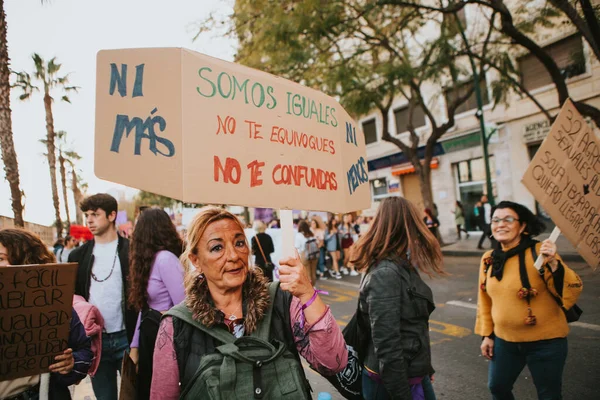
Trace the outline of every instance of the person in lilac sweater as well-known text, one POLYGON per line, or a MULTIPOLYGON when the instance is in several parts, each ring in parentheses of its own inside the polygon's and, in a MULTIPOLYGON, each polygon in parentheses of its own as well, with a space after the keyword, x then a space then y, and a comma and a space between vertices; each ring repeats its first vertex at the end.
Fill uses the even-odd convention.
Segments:
POLYGON ((132 236, 130 252, 130 276, 131 288, 128 299, 132 307, 138 311, 138 319, 131 345, 130 355, 132 359, 138 366, 137 399, 148 399, 153 368, 152 361, 155 341, 158 330, 158 326, 162 313, 183 301, 185 296, 183 284, 183 268, 179 260, 183 247, 183 243, 178 234, 174 225, 166 212, 157 208, 148 208, 141 213, 132 236))
MULTIPOLYGON (((250 251, 242 224, 234 215, 223 209, 212 207, 202 210, 190 223, 187 236, 187 247, 181 258, 186 270, 185 281, 186 297, 185 304, 196 320, 207 326, 222 329, 237 338, 253 333, 262 319, 271 300, 274 306, 271 322, 270 341, 276 340, 284 344, 300 365, 299 355, 303 357, 322 375, 333 375, 346 368, 348 354, 342 333, 329 308, 320 298, 298 257, 287 258, 280 261, 280 284, 272 300, 267 289, 269 284, 259 268, 249 266, 250 251)), ((177 399, 185 388, 194 381, 193 377, 203 357, 214 352, 219 342, 201 330, 177 317, 167 316, 161 321, 154 354, 154 370, 150 399, 177 399)), ((300 388, 308 399, 308 386, 300 388)), ((247 398, 251 398, 254 394, 249 392, 247 398)))

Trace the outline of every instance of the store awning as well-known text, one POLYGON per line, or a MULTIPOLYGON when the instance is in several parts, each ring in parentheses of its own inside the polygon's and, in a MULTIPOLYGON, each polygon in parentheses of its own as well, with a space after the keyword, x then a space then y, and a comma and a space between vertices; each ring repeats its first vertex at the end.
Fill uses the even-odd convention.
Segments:
MULTIPOLYGON (((415 169, 412 163, 404 163, 392 169, 392 175, 397 176, 413 173, 415 172, 415 169)), ((430 165, 431 169, 437 169, 439 166, 439 160, 436 156, 431 160, 430 165)))

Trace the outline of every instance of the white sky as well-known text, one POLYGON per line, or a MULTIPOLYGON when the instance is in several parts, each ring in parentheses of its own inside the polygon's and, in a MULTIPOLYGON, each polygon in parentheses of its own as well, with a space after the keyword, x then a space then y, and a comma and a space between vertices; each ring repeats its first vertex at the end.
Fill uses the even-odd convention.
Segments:
MULTIPOLYGON (((102 49, 149 47, 184 47, 226 60, 232 61, 235 50, 235 41, 223 37, 222 32, 205 34, 193 43, 194 24, 214 12, 223 15, 231 13, 232 0, 52 0, 42 5, 39 0, 5 0, 8 28, 8 42, 11 67, 14 71, 33 71, 31 55, 35 52, 47 60, 55 56, 62 65, 61 74, 70 73, 71 84, 82 87, 79 93, 71 95, 71 104, 60 102, 61 92, 55 92, 54 118, 55 130, 64 130, 72 143, 71 147, 83 157, 79 165, 84 179, 89 185, 88 193, 109 192, 117 197, 121 190, 131 197, 135 190, 96 178, 93 172, 93 146, 95 101, 96 53, 102 49)), ((25 217, 27 221, 50 225, 54 220, 48 165, 44 156, 45 146, 38 141, 46 136, 43 101, 39 93, 26 102, 18 101, 18 91, 13 90, 11 99, 13 135, 19 164, 21 188, 25 193, 25 217)), ((13 216, 10 204, 10 189, 0 168, 0 215, 13 216)), ((74 203, 69 189, 71 218, 74 219, 74 203)), ((61 193, 61 206, 64 220, 64 207, 61 193)))

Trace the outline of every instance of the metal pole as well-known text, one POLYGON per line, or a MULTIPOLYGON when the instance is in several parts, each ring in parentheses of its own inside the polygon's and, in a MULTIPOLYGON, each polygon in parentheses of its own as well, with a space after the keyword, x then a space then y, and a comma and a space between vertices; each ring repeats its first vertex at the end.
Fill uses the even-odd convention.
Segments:
POLYGON ((482 99, 479 82, 479 77, 474 60, 470 53, 468 41, 461 23, 457 15, 454 13, 456 22, 459 28, 459 31, 467 49, 468 49, 468 57, 472 68, 474 89, 476 99, 477 107, 476 115, 479 121, 480 129, 481 143, 482 147, 486 178, 486 188, 488 201, 491 206, 495 205, 489 162, 488 145, 488 137, 486 137, 484 116, 482 99))

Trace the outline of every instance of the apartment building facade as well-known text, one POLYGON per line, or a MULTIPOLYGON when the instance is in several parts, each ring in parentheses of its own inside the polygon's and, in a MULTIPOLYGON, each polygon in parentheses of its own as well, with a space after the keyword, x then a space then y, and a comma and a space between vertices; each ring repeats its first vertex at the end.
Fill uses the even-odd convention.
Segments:
MULTIPOLYGON (((486 131, 493 132, 488 149, 495 201, 508 200, 524 203, 540 216, 545 217, 545 212, 521 183, 523 173, 551 128, 547 118, 531 100, 514 95, 510 97, 508 106, 491 104, 491 83, 496 77, 489 72, 481 83, 486 131)), ((477 106, 474 94, 457 110, 454 127, 441 138, 435 149, 431 176, 434 201, 438 208, 441 233, 445 241, 453 241, 456 236, 453 211, 457 200, 464 205, 467 230, 477 230, 473 209, 476 202, 486 192, 485 167, 478 119, 476 115, 477 106)), ((423 209, 419 179, 411 164, 395 145, 382 140, 382 122, 380 114, 374 112, 357 120, 365 133, 373 210, 380 200, 388 196, 405 196, 423 209)), ((561 29, 548 29, 535 35, 537 43, 545 48, 563 72, 572 98, 600 108, 600 63, 591 53, 587 43, 575 30, 567 26, 561 29)), ((558 97, 549 75, 538 60, 517 48, 515 54, 523 85, 551 115, 558 113, 558 97)), ((390 133, 408 142, 407 122, 408 116, 408 101, 403 98, 396 98, 388 116, 390 133)), ((423 94, 430 108, 442 122, 447 118, 448 99, 453 93, 431 84, 423 94)), ((422 147, 431 130, 427 119, 420 109, 415 108, 412 122, 421 138, 422 147)), ((465 8, 464 20, 477 19, 476 9, 465 8)), ((471 82, 453 90, 465 90, 471 82)))

